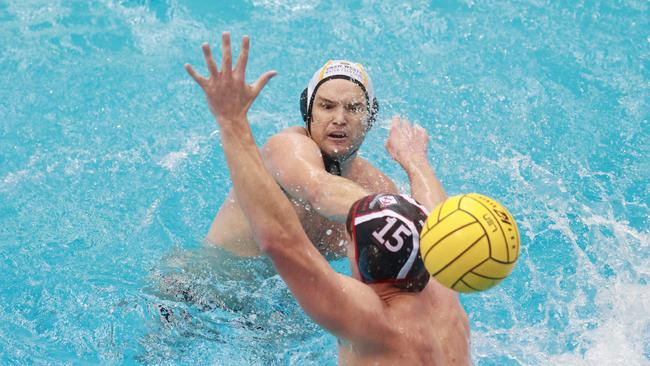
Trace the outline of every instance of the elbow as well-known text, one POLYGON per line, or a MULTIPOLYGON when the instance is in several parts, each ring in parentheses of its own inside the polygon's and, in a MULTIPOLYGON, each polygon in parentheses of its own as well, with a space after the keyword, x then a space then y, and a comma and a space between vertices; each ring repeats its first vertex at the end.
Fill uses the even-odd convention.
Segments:
POLYGON ((320 213, 324 203, 327 198, 322 185, 316 185, 312 186, 307 195, 307 199, 310 205, 320 213))
POLYGON ((276 230, 272 230, 256 233, 256 240, 261 251, 267 256, 272 258, 278 256, 285 256, 292 252, 293 252, 306 245, 311 243, 298 220, 289 220, 281 226, 277 226, 276 230))
POLYGON ((291 250, 295 242, 306 236, 298 217, 287 200, 286 204, 276 204, 275 206, 278 210, 271 215, 267 215, 257 220, 251 221, 250 224, 254 238, 260 250, 266 255, 284 252, 291 250))
POLYGON ((256 241, 260 250, 263 254, 268 256, 269 255, 278 250, 278 241, 272 237, 267 236, 257 237, 256 241))
POLYGON ((289 247, 292 240, 292 236, 284 230, 281 229, 274 232, 268 232, 256 235, 256 240, 260 249, 265 255, 270 256, 281 253, 289 247))

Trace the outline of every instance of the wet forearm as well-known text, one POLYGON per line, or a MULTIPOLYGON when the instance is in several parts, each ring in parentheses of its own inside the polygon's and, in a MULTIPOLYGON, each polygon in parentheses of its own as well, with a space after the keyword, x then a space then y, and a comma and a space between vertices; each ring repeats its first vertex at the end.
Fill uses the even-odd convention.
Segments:
POLYGON ((411 196, 431 211, 441 202, 445 200, 447 196, 440 182, 437 178, 433 169, 426 159, 425 158, 412 161, 406 166, 404 167, 409 178, 411 189, 411 196))
POLYGON ((313 196, 312 204, 319 213, 324 216, 333 221, 344 223, 347 218, 348 212, 353 203, 369 194, 369 192, 356 183, 348 179, 336 176, 330 176, 327 180, 321 183, 313 196))

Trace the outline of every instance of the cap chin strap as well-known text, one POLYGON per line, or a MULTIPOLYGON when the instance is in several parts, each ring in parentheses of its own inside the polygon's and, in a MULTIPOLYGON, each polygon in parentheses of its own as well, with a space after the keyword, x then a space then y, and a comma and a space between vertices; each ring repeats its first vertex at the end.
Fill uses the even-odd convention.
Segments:
POLYGON ((343 157, 335 158, 326 153, 321 150, 322 155, 325 168, 327 172, 334 175, 340 176, 342 175, 341 164, 349 159, 356 154, 360 147, 356 147, 350 151, 345 155, 343 157))
MULTIPOLYGON (((348 153, 341 157, 335 158, 321 150, 321 154, 322 156, 325 169, 328 173, 339 176, 343 175, 342 174, 341 164, 346 161, 357 153, 360 147, 359 145, 355 148, 350 150, 348 153)), ((308 136, 311 138, 310 126, 308 123, 307 130, 308 136)))

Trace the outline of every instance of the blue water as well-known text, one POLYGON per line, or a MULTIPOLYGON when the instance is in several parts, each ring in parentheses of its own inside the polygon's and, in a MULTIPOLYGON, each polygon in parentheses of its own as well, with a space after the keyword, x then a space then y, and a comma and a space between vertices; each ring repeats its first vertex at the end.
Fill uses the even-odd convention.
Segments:
MULTIPOLYGON (((431 136, 430 159, 449 194, 477 191, 503 201, 517 218, 522 236, 522 256, 512 276, 492 291, 460 297, 471 319, 473 359, 477 365, 650 365, 650 236, 648 203, 650 199, 650 4, 646 1, 432 1, 428 2, 255 0, 243 1, 47 1, 0 0, 0 364, 102 363, 107 364, 336 364, 335 340, 308 320, 266 260, 235 260, 200 244, 214 215, 231 186, 217 131, 200 91, 181 67, 186 62, 203 67, 200 44, 207 39, 214 44, 223 30, 231 30, 234 39, 251 35, 250 80, 269 69, 279 70, 248 114, 259 144, 283 127, 301 123, 297 99, 313 71, 329 59, 347 58, 363 63, 371 74, 381 106, 379 120, 362 147, 362 155, 393 177, 404 192, 408 191, 408 180, 383 149, 390 115, 400 113, 426 126, 431 136), (191 304, 161 291, 160 282, 171 279, 173 284, 192 288, 198 300, 191 304), (162 317, 160 307, 171 311, 169 319, 162 317)), ((339 271, 347 271, 345 261, 332 262, 339 271)))

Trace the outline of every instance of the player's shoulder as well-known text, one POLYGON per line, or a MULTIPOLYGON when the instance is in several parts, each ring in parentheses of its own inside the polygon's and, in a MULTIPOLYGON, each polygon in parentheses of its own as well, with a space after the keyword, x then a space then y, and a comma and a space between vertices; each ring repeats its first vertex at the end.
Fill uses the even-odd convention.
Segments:
POLYGON ((292 126, 284 129, 278 132, 276 135, 284 134, 295 135, 299 135, 308 137, 308 133, 306 128, 302 126, 292 126))
POLYGON ((320 152, 317 145, 309 136, 305 128, 298 126, 294 126, 285 129, 271 136, 266 142, 262 148, 262 154, 265 158, 278 157, 286 158, 290 153, 315 154, 319 154, 320 152))
POLYGON ((306 145, 316 145, 313 141, 309 136, 305 128, 298 126, 293 126, 284 129, 270 137, 265 144, 265 147, 274 148, 286 148, 287 146, 306 145))

